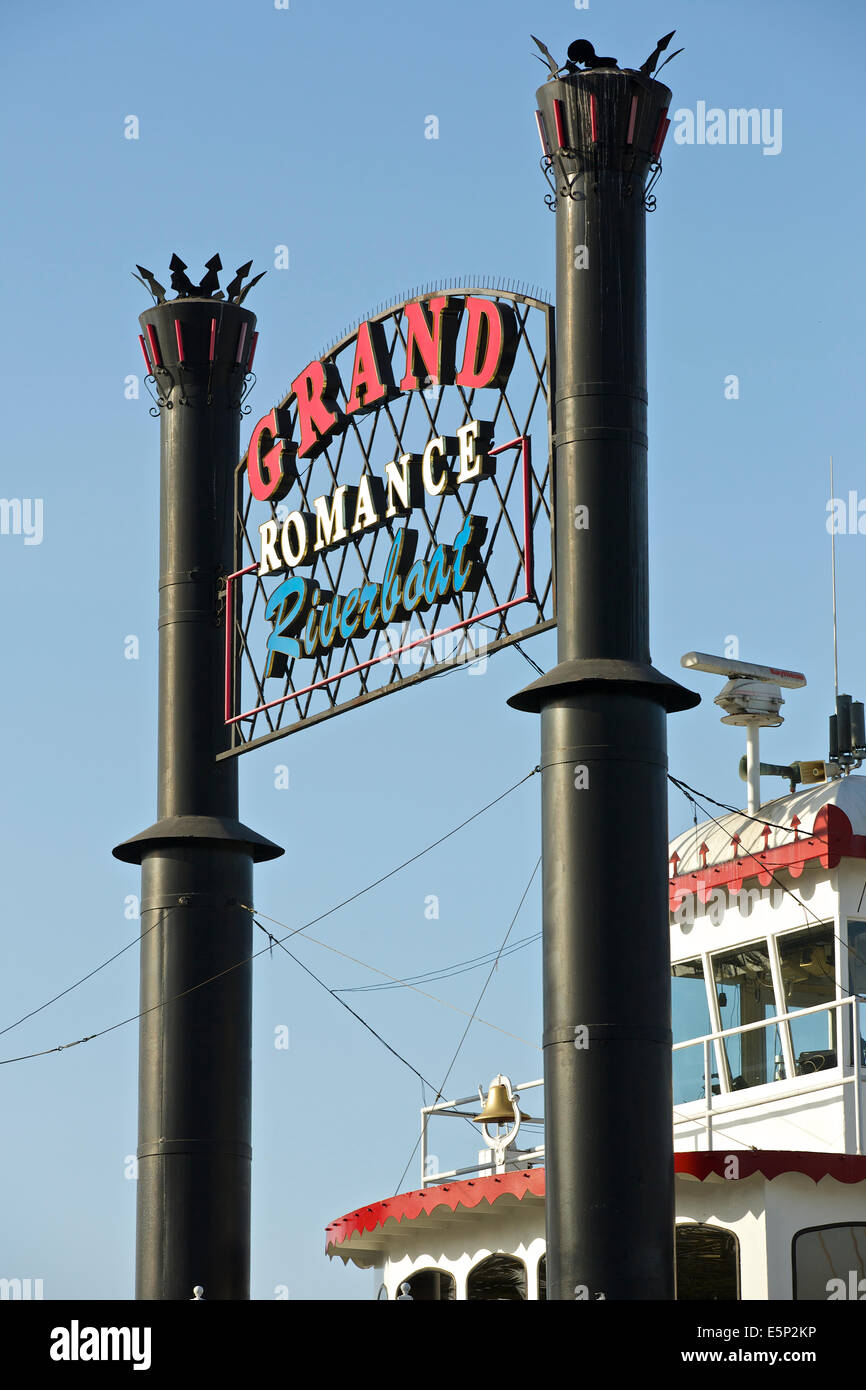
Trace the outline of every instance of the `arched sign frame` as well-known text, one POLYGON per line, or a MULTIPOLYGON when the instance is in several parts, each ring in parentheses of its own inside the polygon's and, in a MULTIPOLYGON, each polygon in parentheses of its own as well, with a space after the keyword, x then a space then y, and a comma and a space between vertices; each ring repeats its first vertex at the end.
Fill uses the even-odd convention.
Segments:
POLYGON ((300 373, 279 405, 260 420, 235 474, 235 566, 225 585, 225 719, 230 732, 228 758, 490 654, 555 626, 552 548, 554 306, 533 294, 460 282, 400 300, 360 323, 300 373), (378 621, 358 634, 364 595, 376 590, 378 621), (267 646, 279 630, 294 659, 267 646), (407 607, 391 601, 406 585, 407 607))

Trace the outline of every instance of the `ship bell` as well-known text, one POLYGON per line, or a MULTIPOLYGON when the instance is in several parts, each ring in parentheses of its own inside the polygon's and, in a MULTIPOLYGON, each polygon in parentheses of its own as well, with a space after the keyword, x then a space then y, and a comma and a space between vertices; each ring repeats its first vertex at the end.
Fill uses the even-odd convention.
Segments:
POLYGON ((490 1086, 482 1111, 477 1116, 473 1117, 473 1122, 480 1124, 511 1124, 515 1118, 515 1106, 510 1096, 510 1088, 498 1077, 490 1086))

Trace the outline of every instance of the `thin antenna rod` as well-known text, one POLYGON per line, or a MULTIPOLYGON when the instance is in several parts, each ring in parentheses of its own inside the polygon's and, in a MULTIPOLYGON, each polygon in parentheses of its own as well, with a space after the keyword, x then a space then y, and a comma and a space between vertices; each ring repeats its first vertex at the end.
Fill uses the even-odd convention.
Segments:
MULTIPOLYGON (((834 683, 835 695, 837 701, 839 692, 838 667, 837 620, 836 583, 835 521, 831 529, 831 557, 832 579, 833 618, 834 683)), ((834 487, 833 458, 831 454, 830 459, 830 486, 831 506, 835 496, 834 487)))

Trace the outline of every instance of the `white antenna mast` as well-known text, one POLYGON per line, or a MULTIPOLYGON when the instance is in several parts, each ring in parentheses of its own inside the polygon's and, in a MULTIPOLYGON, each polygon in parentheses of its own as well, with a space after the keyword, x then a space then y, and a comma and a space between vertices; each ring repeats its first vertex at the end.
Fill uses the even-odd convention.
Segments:
POLYGON ((760 808, 760 775, 759 728, 776 727, 784 722, 779 710, 783 700, 780 688, 795 689, 806 686, 806 678, 802 673, 742 661, 738 658, 721 657, 699 652, 689 652, 681 658, 681 666, 728 677, 727 683, 714 702, 726 712, 721 722, 731 725, 745 726, 747 735, 746 778, 748 789, 748 814, 754 816, 760 808))
MULTIPOLYGON (((836 572, 835 535, 836 531, 835 520, 835 508, 833 508, 834 518, 831 528, 831 559, 832 581, 833 621, 834 680, 834 693, 837 700, 839 693, 838 665, 837 624, 836 572)), ((835 497, 833 467, 833 458, 831 454, 830 459, 830 486, 831 508, 835 497)))

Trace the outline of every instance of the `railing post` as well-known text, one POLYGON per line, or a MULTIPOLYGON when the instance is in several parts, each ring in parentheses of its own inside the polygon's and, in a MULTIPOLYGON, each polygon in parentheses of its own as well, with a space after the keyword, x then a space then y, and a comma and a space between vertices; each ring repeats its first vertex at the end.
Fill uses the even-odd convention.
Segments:
POLYGON ((860 1035, 859 1028, 858 1001, 853 997, 851 1001, 852 1017, 852 1030, 854 1043, 853 1054, 854 1117, 855 1141, 855 1150, 858 1155, 862 1154, 863 1150, 861 1126, 861 1095, 860 1091, 861 1074, 860 1035))

